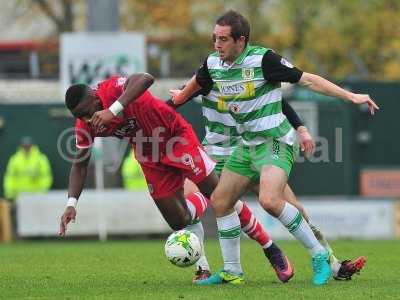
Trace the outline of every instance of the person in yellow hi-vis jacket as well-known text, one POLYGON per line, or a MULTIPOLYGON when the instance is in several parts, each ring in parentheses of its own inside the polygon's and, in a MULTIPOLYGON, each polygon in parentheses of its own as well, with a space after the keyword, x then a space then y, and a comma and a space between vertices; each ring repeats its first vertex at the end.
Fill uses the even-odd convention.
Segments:
POLYGON ((141 168, 134 155, 132 150, 123 161, 122 169, 122 173, 123 185, 125 189, 132 191, 140 191, 147 190, 147 183, 144 176, 141 168))
POLYGON ((53 181, 52 173, 50 164, 45 154, 40 151, 37 145, 34 144, 32 138, 28 137, 23 137, 21 140, 20 146, 15 154, 12 155, 8 162, 4 179, 4 197, 10 201, 14 201, 21 192, 44 192, 49 190, 53 181))

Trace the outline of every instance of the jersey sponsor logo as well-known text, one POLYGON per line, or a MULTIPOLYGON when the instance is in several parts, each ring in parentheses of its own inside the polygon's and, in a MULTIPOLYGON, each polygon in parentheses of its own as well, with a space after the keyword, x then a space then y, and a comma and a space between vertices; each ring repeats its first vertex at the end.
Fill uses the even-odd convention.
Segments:
POLYGON ((281 59, 281 64, 284 65, 289 68, 293 68, 294 66, 288 61, 284 58, 281 59))
POLYGON ((245 92, 246 90, 245 85, 241 83, 232 84, 226 83, 220 83, 218 84, 221 94, 228 96, 237 95, 239 95, 245 92))
POLYGON ((95 128, 95 132, 96 134, 100 134, 106 131, 107 129, 108 128, 104 125, 100 125, 100 126, 95 128))
POLYGON ((254 78, 254 68, 243 68, 242 71, 242 78, 248 80, 250 80, 254 78))
POLYGON ((122 138, 126 136, 133 136, 136 131, 137 123, 135 118, 129 118, 131 119, 127 119, 125 123, 119 128, 114 131, 113 135, 119 138, 122 138))

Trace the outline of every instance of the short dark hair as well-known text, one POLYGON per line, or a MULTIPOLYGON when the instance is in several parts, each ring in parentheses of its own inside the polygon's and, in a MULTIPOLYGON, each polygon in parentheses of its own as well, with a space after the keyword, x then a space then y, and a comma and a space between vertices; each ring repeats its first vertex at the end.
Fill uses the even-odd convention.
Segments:
POLYGON ((250 26, 248 21, 244 16, 237 12, 233 10, 230 10, 217 18, 216 24, 220 25, 221 26, 230 26, 231 28, 231 35, 235 42, 236 41, 242 36, 246 37, 245 38, 245 44, 247 44, 249 40, 250 32, 250 26))
POLYGON ((89 87, 85 84, 74 84, 67 89, 65 96, 65 103, 66 107, 70 110, 73 110, 79 103, 85 99, 88 93, 88 89, 89 87))

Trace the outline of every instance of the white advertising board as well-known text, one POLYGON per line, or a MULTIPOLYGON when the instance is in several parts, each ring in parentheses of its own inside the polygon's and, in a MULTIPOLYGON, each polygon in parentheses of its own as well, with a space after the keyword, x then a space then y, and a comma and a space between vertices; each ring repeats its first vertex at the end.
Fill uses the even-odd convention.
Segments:
MULTIPOLYGON (((334 239, 339 238, 370 239, 391 239, 395 237, 395 222, 394 220, 395 202, 390 200, 374 199, 363 200, 325 200, 303 201, 302 202, 313 223, 321 228, 326 237, 334 239)), ((292 238, 285 227, 282 226, 280 222, 266 213, 257 202, 251 201, 249 205, 255 214, 263 224, 273 238, 284 239, 292 238)))
MULTIPOLYGON (((129 234, 159 234, 172 232, 155 205, 150 195, 147 191, 141 192, 130 192, 122 190, 109 190, 101 192, 97 192, 92 190, 88 190, 83 192, 77 207, 77 215, 76 222, 69 225, 67 235, 73 236, 84 235, 105 235, 112 234, 116 235, 129 234)), ((46 194, 24 194, 19 197, 17 201, 18 236, 24 237, 57 236, 60 218, 65 209, 67 191, 53 191, 46 194)))
POLYGON ((111 75, 118 75, 127 76, 133 73, 142 72, 146 72, 146 57, 145 36, 139 33, 101 32, 84 32, 80 33, 65 33, 61 35, 60 56, 60 67, 61 93, 63 96, 69 85, 76 83, 85 83, 89 85, 93 85, 111 75))

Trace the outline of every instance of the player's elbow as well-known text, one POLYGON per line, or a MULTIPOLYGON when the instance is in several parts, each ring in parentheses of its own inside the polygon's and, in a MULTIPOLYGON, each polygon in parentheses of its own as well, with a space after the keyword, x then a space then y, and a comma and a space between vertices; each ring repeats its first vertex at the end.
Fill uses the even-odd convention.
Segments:
POLYGON ((155 79, 154 78, 151 74, 147 73, 144 73, 140 74, 142 78, 142 79, 146 84, 150 86, 151 85, 153 84, 155 79))
POLYGON ((303 72, 303 73, 298 83, 303 86, 307 87, 311 85, 315 82, 316 78, 320 76, 314 74, 303 72))
POLYGON ((133 86, 137 84, 139 84, 146 88, 150 87, 154 82, 155 79, 154 78, 151 74, 147 73, 138 73, 136 74, 130 75, 126 84, 126 87, 133 86))

